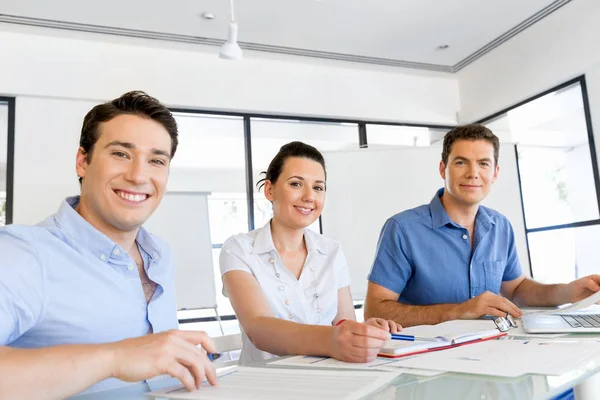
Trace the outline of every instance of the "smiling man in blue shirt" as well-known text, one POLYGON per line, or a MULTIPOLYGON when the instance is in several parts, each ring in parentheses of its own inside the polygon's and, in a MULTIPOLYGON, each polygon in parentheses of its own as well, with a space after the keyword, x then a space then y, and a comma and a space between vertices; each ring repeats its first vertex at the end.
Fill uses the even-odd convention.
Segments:
POLYGON ((63 398, 80 392, 93 385, 88 391, 104 390, 166 374, 179 378, 190 389, 197 387, 206 375, 213 384, 216 380, 214 368, 199 345, 211 353, 216 350, 205 332, 178 332, 173 281, 173 263, 168 246, 141 227, 159 205, 166 187, 170 162, 177 147, 177 125, 170 111, 155 99, 142 92, 129 92, 114 101, 96 106, 85 116, 75 167, 81 183, 81 195, 65 199, 56 214, 36 226, 7 226, 0 231, 0 398, 63 398))
POLYGON ((513 232, 510 222, 498 212, 480 205, 487 195, 498 176, 499 140, 489 129, 478 124, 455 127, 445 135, 439 172, 446 185, 436 193, 429 204, 402 212, 390 218, 385 224, 380 235, 375 258, 369 277, 369 284, 365 304, 365 318, 377 317, 394 320, 404 326, 438 323, 455 319, 471 319, 487 315, 504 316, 508 313, 518 317, 522 313, 514 303, 523 306, 551 306, 578 301, 600 290, 600 275, 585 277, 567 284, 545 285, 527 278, 523 275, 516 251, 513 232))

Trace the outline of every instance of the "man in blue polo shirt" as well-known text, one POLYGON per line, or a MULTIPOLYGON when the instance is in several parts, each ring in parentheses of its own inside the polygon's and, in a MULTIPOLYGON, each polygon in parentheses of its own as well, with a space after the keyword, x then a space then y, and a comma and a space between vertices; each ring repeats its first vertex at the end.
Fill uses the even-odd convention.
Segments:
POLYGON ((65 398, 91 387, 89 391, 105 390, 166 374, 179 378, 190 390, 198 387, 206 375, 213 385, 216 381, 215 370, 205 354, 216 350, 205 332, 178 332, 173 281, 173 262, 168 246, 141 227, 159 205, 166 187, 170 163, 178 144, 176 122, 169 110, 155 99, 142 92, 129 92, 114 101, 96 106, 85 116, 76 161, 76 169, 81 185, 81 195, 67 198, 55 214, 36 226, 8 226, 0 230, 0 398, 65 398))
POLYGON ((499 140, 489 129, 478 124, 455 127, 445 135, 439 171, 446 184, 434 196, 429 204, 402 212, 390 218, 385 224, 380 235, 375 258, 369 277, 369 284, 365 304, 365 318, 378 317, 394 320, 404 326, 438 323, 455 319, 472 319, 487 315, 504 316, 508 313, 517 317, 523 314, 514 303, 524 306, 551 306, 578 301, 600 290, 600 275, 588 276, 567 284, 544 285, 523 276, 515 247, 514 234, 509 221, 498 212, 480 205, 489 192, 498 175, 499 140))

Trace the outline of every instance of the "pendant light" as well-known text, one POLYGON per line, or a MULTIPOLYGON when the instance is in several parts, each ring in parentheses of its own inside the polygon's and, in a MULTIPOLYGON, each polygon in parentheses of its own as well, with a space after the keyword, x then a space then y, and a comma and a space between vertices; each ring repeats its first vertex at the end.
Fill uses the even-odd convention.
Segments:
POLYGON ((237 42, 238 28, 237 24, 235 20, 234 5, 234 0, 230 0, 231 20, 228 29, 228 37, 226 42, 222 46, 219 54, 220 58, 231 60, 241 60, 243 57, 243 53, 240 47, 237 42))

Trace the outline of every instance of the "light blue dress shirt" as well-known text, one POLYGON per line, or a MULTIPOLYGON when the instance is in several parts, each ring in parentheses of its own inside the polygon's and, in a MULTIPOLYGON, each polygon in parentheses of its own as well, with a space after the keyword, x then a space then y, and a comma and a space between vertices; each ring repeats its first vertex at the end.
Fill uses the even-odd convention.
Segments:
POLYGON ((521 267, 517 255, 512 227, 506 217, 491 209, 480 206, 476 218, 473 245, 472 250, 468 230, 452 221, 441 204, 440 198, 444 192, 443 188, 438 191, 429 204, 402 212, 388 219, 383 228, 379 240, 373 265, 368 279, 400 295, 398 301, 403 303, 417 305, 427 305, 447 303, 461 303, 486 291, 498 294, 502 281, 511 281, 521 276, 521 267))
MULTIPOLYGON (((147 303, 141 283, 137 266, 127 252, 93 227, 74 210, 80 197, 71 197, 62 203, 57 213, 36 226, 23 226, 11 225, 0 229, 0 344, 18 348, 39 348, 64 344, 93 344, 111 342, 177 328, 176 303, 174 292, 172 258, 167 245, 141 228, 136 239, 148 277, 158 285, 152 299, 147 303)), ((93 386, 89 391, 105 390, 125 385, 122 381, 110 379, 93 386)))

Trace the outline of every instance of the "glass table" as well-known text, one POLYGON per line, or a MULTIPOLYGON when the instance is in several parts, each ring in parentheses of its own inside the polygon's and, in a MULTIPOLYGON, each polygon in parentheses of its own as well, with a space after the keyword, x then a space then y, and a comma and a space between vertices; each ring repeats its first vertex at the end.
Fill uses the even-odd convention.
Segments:
MULTIPOLYGON (((445 373, 440 375, 429 377, 406 374, 400 375, 387 386, 371 394, 365 398, 378 400, 399 399, 432 400, 437 399, 484 400, 510 400, 553 399, 572 388, 577 387, 576 391, 580 388, 579 392, 588 396, 578 397, 578 400, 593 399, 595 391, 592 387, 596 384, 600 385, 600 360, 596 360, 561 376, 525 375, 515 378, 509 378, 453 373, 445 373), (585 389, 586 385, 591 385, 592 389, 585 389)), ((179 381, 170 378, 150 382, 134 384, 127 387, 75 397, 82 400, 127 399, 142 399, 146 400, 153 399, 145 394, 151 391, 178 385, 179 381)), ((255 365, 259 367, 282 368, 295 368, 293 367, 269 365, 270 362, 255 365)), ((232 362, 227 360, 225 364, 216 362, 217 367, 221 368, 232 362)))

